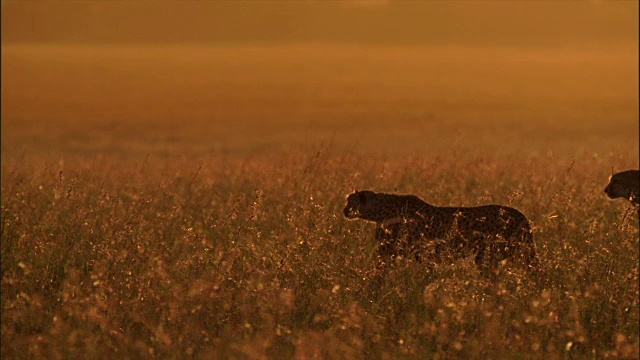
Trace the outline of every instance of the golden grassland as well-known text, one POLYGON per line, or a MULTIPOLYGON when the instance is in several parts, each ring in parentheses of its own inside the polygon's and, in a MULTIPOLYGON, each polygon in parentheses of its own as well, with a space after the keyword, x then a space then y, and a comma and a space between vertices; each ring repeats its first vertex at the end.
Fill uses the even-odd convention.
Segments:
POLYGON ((609 201, 603 191, 612 169, 638 168, 638 92, 623 80, 631 73, 637 87, 637 67, 624 69, 632 60, 614 55, 582 57, 580 52, 555 55, 503 51, 508 55, 490 58, 486 50, 419 50, 412 61, 407 49, 346 49, 325 53, 312 47, 297 52, 287 48, 211 49, 178 57, 178 50, 81 48, 43 49, 30 47, 3 49, 1 269, 2 273, 2 358, 495 358, 639 358, 638 224, 635 212, 625 201, 609 201), (356 189, 416 194, 436 206, 466 206, 496 203, 517 207, 533 221, 541 269, 534 276, 508 263, 494 284, 481 277, 471 259, 436 266, 431 273, 424 264, 400 260, 379 283, 371 281, 375 265, 372 223, 343 219, 344 195, 356 189), (511 77, 522 76, 509 89, 500 67, 511 77))

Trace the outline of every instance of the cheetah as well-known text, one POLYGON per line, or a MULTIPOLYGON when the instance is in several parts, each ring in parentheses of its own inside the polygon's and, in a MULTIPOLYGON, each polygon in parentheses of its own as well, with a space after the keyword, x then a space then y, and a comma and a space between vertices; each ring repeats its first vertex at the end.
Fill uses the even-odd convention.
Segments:
POLYGON ((637 207, 638 215, 640 222, 640 206, 638 208, 640 196, 640 170, 629 170, 617 173, 609 177, 609 182, 604 191, 610 199, 623 198, 628 199, 631 203, 637 207))
POLYGON ((625 198, 635 205, 639 205, 640 193, 640 170, 627 170, 627 171, 616 173, 609 177, 609 182, 604 191, 610 199, 621 198, 625 198))
POLYGON ((528 219, 519 211, 513 208, 499 205, 489 205, 474 207, 439 207, 431 205, 414 195, 404 195, 381 193, 366 190, 355 192, 347 196, 347 203, 343 211, 345 217, 349 219, 361 219, 377 223, 375 237, 379 264, 383 264, 398 256, 414 256, 419 260, 425 258, 438 263, 444 255, 450 255, 453 260, 473 255, 475 263, 483 275, 494 276, 502 260, 518 255, 525 260, 528 269, 533 270, 538 264, 531 226, 528 219))

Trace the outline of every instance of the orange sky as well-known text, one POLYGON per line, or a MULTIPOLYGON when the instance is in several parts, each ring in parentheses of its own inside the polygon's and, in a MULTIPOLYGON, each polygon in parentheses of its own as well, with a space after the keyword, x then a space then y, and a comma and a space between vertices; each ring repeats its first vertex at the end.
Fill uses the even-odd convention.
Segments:
POLYGON ((209 2, 145 1, 10 1, 2 1, 2 42, 105 43, 282 43, 312 42, 447 45, 528 47, 571 46, 600 46, 605 44, 638 43, 638 1, 497 1, 399 1, 360 1, 348 2, 326 1, 231 1, 209 2))

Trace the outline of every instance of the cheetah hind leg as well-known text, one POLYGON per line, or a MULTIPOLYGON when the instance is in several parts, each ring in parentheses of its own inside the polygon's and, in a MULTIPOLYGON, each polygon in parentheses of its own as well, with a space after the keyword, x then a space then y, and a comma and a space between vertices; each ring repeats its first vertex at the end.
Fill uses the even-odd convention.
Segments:
POLYGON ((487 256, 486 251, 487 250, 485 246, 481 246, 483 247, 478 248, 474 261, 483 276, 493 282, 497 281, 497 274, 499 266, 499 261, 496 256, 491 255, 487 256))
POLYGON ((527 272, 529 280, 531 281, 531 285, 540 284, 544 284, 548 282, 548 278, 546 272, 539 259, 536 251, 535 246, 531 240, 522 250, 522 255, 524 259, 524 265, 527 272))
POLYGON ((533 244, 531 244, 526 248, 525 259, 525 265, 528 271, 532 272, 540 268, 540 264, 537 256, 535 248, 533 244))
POLYGON ((522 255, 526 269, 530 273, 540 269, 540 265, 536 251, 534 242, 533 237, 531 233, 526 233, 524 240, 524 247, 522 253, 522 255))

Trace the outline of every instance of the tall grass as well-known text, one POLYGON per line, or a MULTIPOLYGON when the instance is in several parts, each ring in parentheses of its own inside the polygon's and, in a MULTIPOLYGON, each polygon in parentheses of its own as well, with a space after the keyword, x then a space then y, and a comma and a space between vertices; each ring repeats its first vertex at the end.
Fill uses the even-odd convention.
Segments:
POLYGON ((604 182, 593 158, 572 164, 531 158, 518 165, 506 159, 460 154, 445 163, 413 158, 378 160, 355 153, 335 153, 323 148, 318 152, 282 153, 239 159, 211 155, 191 162, 184 159, 149 159, 122 163, 110 160, 49 163, 35 168, 27 162, 4 161, 2 175, 2 358, 113 358, 183 357, 256 358, 345 358, 501 358, 638 357, 638 222, 625 203, 608 202, 601 193, 604 182), (536 225, 535 237, 543 269, 537 278, 508 266, 497 283, 486 282, 469 260, 440 265, 429 273, 423 263, 399 262, 380 283, 371 280, 374 263, 371 224, 341 218, 344 195, 357 187, 417 194, 435 205, 509 204, 525 212, 536 225))

